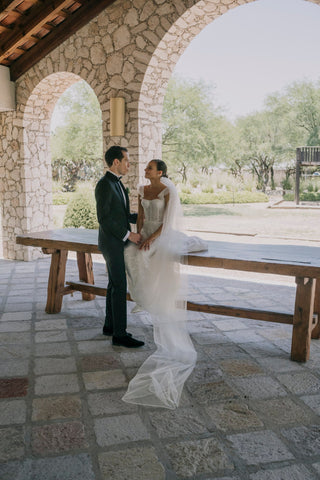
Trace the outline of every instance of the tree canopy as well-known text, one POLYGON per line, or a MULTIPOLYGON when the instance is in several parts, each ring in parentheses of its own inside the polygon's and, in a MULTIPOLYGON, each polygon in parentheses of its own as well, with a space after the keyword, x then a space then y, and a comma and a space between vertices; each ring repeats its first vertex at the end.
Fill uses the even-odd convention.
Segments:
MULTIPOLYGON (((169 82, 163 106, 163 159, 168 163, 171 174, 178 176, 184 183, 195 172, 209 173, 215 165, 228 168, 234 176, 241 178, 244 170, 250 170, 257 179, 257 187, 265 191, 267 185, 273 186, 273 171, 277 165, 291 170, 294 166, 295 152, 298 146, 312 146, 320 144, 320 81, 314 83, 309 81, 294 82, 281 91, 267 96, 262 110, 239 118, 233 123, 228 120, 222 108, 217 105, 212 86, 202 81, 194 81, 173 76, 169 82)), ((101 112, 99 104, 93 90, 84 82, 80 81, 65 92, 57 104, 63 122, 53 131, 52 142, 53 173, 57 176, 63 171, 65 190, 72 190, 76 181, 82 178, 96 178, 101 175, 102 143, 101 112)))
POLYGON ((173 170, 181 175, 182 181, 186 182, 189 169, 199 169, 206 172, 219 161, 225 148, 224 137, 231 125, 223 116, 221 110, 213 105, 212 88, 202 81, 198 82, 172 77, 168 85, 163 107, 163 135, 162 139, 163 149, 163 158, 173 170))
POLYGON ((71 87, 62 95, 57 104, 59 115, 64 120, 61 125, 57 126, 52 135, 51 141, 51 145, 53 172, 58 176, 61 169, 64 173, 63 178, 65 190, 73 190, 76 182, 81 178, 95 178, 100 175, 101 171, 102 147, 103 149, 102 141, 101 112, 99 103, 92 89, 85 82, 81 81, 71 87))

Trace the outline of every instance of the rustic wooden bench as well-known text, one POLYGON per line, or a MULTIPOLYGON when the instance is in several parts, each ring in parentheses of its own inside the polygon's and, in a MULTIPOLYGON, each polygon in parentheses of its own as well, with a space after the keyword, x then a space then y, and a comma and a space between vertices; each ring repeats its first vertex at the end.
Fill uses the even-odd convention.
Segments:
MULTIPOLYGON (((187 301, 187 309, 195 311, 281 323, 293 325, 291 356, 292 360, 303 362, 309 358, 311 338, 320 338, 320 328, 318 320, 320 311, 320 248, 294 245, 269 245, 211 241, 207 251, 187 255, 187 261, 188 265, 194 266, 290 276, 295 277, 296 285, 295 307, 293 314, 243 308, 224 305, 212 305, 196 302, 187 301)), ((46 309, 46 313, 58 313, 61 309, 63 296, 79 290, 84 300, 91 300, 97 295, 106 296, 106 288, 94 286, 93 264, 91 254, 100 254, 97 244, 97 231, 93 230, 68 228, 32 233, 17 236, 16 243, 27 246, 40 247, 44 253, 52 255, 48 284, 48 291, 46 309), (65 274, 68 251, 76 251, 79 274, 79 282, 73 281, 65 281, 65 274)))

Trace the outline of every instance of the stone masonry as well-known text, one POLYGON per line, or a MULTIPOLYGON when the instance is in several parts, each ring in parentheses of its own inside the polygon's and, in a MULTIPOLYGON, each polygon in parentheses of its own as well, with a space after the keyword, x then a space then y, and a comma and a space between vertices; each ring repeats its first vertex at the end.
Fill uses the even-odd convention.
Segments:
POLYGON ((39 254, 33 249, 15 245, 15 236, 29 231, 47 229, 51 224, 51 167, 49 141, 51 115, 58 98, 72 84, 82 79, 90 85, 97 96, 102 111, 104 148, 116 143, 130 148, 132 166, 126 182, 132 191, 141 177, 146 162, 155 157, 161 156, 161 116, 163 100, 169 78, 178 59, 190 42, 205 26, 230 9, 254 0, 118 0, 75 34, 40 61, 16 82, 17 107, 15 112, 0 113, 0 203, 2 208, 3 252, 5 258, 11 259, 30 260, 39 254), (109 112, 110 97, 123 96, 126 102, 126 131, 124 137, 110 137, 109 112))
POLYGON ((2 206, 3 248, 5 258, 29 260, 39 255, 34 249, 22 247, 15 244, 15 235, 34 230, 48 229, 51 224, 51 167, 49 141, 51 115, 58 98, 73 83, 83 79, 90 85, 96 94, 102 110, 104 147, 117 143, 130 148, 132 166, 126 182, 133 191, 147 161, 161 154, 161 116, 162 104, 168 80, 179 57, 188 44, 206 25, 229 9, 248 2, 244 0, 167 1, 163 0, 119 0, 112 5, 38 63, 16 82, 17 111, 0 114, 0 163, 0 202, 2 206), (122 95, 126 102, 126 132, 123 138, 109 136, 109 98, 122 95))

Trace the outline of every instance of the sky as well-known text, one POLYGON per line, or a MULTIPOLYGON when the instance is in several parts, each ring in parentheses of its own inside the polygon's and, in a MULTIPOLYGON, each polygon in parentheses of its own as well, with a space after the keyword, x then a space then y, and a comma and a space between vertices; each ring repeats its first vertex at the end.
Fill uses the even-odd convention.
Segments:
POLYGON ((317 81, 320 77, 320 6, 304 0, 258 0, 251 3, 234 8, 212 22, 195 37, 177 63, 174 74, 196 80, 201 79, 215 87, 213 91, 215 103, 224 107, 226 116, 231 120, 262 108, 265 97, 270 93, 283 90, 285 86, 295 81, 304 80, 317 81))

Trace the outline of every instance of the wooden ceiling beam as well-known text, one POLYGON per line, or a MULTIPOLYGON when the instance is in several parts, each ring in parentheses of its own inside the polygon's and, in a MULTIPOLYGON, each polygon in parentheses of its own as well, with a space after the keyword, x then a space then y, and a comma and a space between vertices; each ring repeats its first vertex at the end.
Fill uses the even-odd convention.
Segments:
POLYGON ((11 79, 14 81, 22 75, 49 53, 71 36, 79 29, 87 24, 92 19, 98 15, 102 11, 116 1, 114 0, 87 0, 81 2, 83 6, 70 15, 66 20, 61 23, 51 32, 37 43, 37 45, 31 48, 23 55, 20 58, 13 62, 10 68, 11 74, 11 79))
POLYGON ((17 6, 21 4, 23 0, 4 0, 0 1, 0 8, 1 16, 3 13, 7 15, 10 11, 14 10, 17 6))
POLYGON ((20 23, 19 21, 12 31, 7 37, 0 48, 0 62, 14 52, 17 47, 26 42, 29 38, 37 33, 42 27, 44 25, 54 19, 59 11, 70 4, 70 0, 57 0, 55 1, 48 1, 31 10, 30 14, 21 17, 22 19, 20 23))
POLYGON ((3 32, 9 32, 12 30, 8 27, 3 25, 0 25, 0 33, 3 32))
POLYGON ((12 1, 4 1, 0 2, 0 21, 2 20, 11 12, 20 4, 22 0, 16 0, 12 1))

